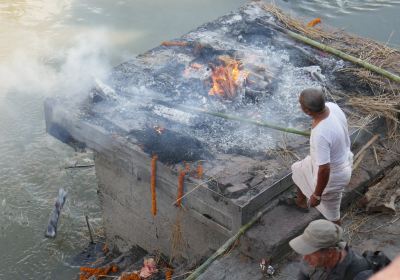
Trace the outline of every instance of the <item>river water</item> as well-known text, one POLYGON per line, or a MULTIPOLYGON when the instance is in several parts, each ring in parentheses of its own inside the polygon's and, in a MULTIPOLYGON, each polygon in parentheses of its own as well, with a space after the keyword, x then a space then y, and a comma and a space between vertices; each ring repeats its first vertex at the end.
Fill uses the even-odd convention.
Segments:
MULTIPOLYGON (((79 268, 70 265, 70 261, 89 241, 84 216, 88 215, 96 232, 101 235, 101 215, 96 193, 96 180, 93 168, 64 169, 76 163, 90 163, 90 154, 77 154, 70 148, 45 133, 43 99, 54 94, 68 95, 74 98, 87 91, 93 77, 102 77, 113 66, 157 45, 162 41, 178 37, 201 24, 236 9, 246 1, 240 0, 208 0, 196 1, 190 0, 116 1, 96 0, 1 0, 0 6, 0 279, 75 279, 79 268), (57 238, 53 240, 44 239, 44 232, 57 192, 61 186, 68 191, 68 198, 62 213, 57 238)), ((396 47, 400 44, 400 1, 365 0, 276 1, 276 3, 307 20, 320 16, 323 22, 384 42, 396 47)))

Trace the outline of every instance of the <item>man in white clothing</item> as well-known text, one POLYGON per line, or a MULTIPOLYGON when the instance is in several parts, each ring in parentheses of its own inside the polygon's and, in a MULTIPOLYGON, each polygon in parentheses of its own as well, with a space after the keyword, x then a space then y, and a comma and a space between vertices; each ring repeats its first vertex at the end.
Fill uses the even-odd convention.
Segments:
POLYGON ((350 141, 347 122, 345 115, 338 105, 330 102, 325 103, 324 95, 321 89, 306 89, 301 92, 299 100, 303 112, 312 118, 312 127, 310 139, 310 155, 292 165, 292 177, 294 182, 298 187, 297 192, 296 205, 301 208, 316 207, 327 220, 340 224, 340 205, 343 191, 345 186, 349 183, 352 169, 352 154, 350 150, 350 141))

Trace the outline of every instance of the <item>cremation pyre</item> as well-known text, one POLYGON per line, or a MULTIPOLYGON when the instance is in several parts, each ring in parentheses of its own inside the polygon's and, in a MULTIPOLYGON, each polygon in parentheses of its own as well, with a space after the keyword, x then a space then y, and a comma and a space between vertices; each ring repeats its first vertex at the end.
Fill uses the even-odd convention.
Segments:
POLYGON ((185 173, 184 194, 181 202, 186 212, 181 219, 183 235, 186 242, 182 254, 186 258, 199 259, 216 248, 271 199, 290 185, 290 165, 296 157, 279 157, 277 150, 293 151, 300 157, 307 152, 307 139, 300 136, 290 136, 284 149, 277 149, 283 133, 183 110, 162 104, 181 104, 216 112, 222 112, 254 119, 265 120, 286 126, 306 128, 308 122, 301 113, 297 100, 299 91, 307 87, 320 86, 321 81, 313 79, 310 73, 318 69, 328 78, 323 82, 330 83, 334 71, 341 66, 340 61, 291 40, 273 28, 275 21, 257 2, 245 6, 238 12, 223 17, 183 36, 177 41, 165 42, 160 46, 114 68, 107 81, 98 81, 84 105, 59 98, 46 100, 46 122, 49 133, 66 142, 83 143, 96 151, 96 170, 104 215, 106 234, 110 242, 123 251, 135 243, 149 250, 157 249, 167 254, 171 254, 170 239, 176 210, 176 201, 179 171, 191 166, 192 172, 185 173), (154 154, 158 157, 156 186, 157 214, 154 218, 151 212, 150 172, 151 158, 154 154), (201 179, 195 170, 201 164, 201 179))

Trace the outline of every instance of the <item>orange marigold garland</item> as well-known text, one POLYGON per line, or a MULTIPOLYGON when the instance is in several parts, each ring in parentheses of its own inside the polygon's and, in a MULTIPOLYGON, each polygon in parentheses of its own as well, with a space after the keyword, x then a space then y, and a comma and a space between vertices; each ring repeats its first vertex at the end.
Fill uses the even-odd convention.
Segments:
POLYGON ((183 194, 184 180, 186 173, 186 171, 180 171, 180 173, 178 177, 178 184, 177 197, 175 205, 180 208, 181 208, 181 202, 183 194))
POLYGON ((140 276, 135 272, 131 272, 133 273, 124 273, 121 275, 121 279, 119 280, 141 280, 140 276))
POLYGON ((165 272, 165 280, 170 280, 172 279, 173 271, 172 269, 168 268, 167 269, 165 272))
POLYGON ((197 166, 197 177, 198 179, 202 179, 203 177, 203 167, 201 162, 199 162, 197 166))
POLYGON ((110 265, 108 266, 95 268, 87 267, 80 267, 80 271, 81 271, 79 279, 82 280, 88 280, 90 277, 95 276, 96 279, 100 279, 102 276, 107 275, 111 272, 115 273, 118 272, 118 266, 114 265, 110 265))
POLYGON ((158 159, 157 155, 153 155, 151 163, 151 189, 152 207, 152 215, 155 216, 156 216, 157 212, 156 189, 156 175, 157 159, 158 159))
POLYGON ((318 24, 321 23, 321 18, 316 18, 312 20, 306 25, 309 27, 313 27, 318 24))

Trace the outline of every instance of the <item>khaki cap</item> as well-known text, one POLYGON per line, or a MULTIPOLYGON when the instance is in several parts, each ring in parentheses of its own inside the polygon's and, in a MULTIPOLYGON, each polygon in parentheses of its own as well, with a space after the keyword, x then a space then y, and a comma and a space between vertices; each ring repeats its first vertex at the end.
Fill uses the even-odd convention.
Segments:
POLYGON ((334 247, 343 245, 342 240, 343 231, 341 227, 337 225, 332 222, 326 220, 320 219, 311 222, 305 229, 303 234, 291 240, 289 243, 293 250, 302 255, 307 255, 315 252, 321 249, 326 248, 334 247))

